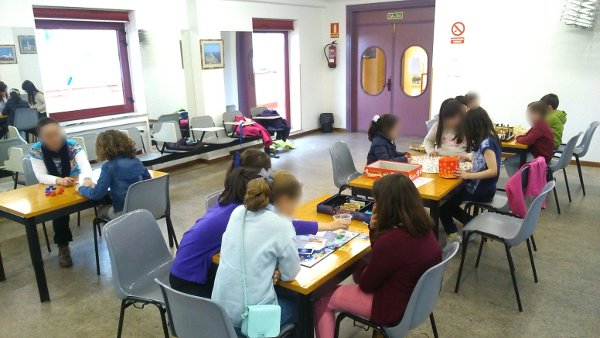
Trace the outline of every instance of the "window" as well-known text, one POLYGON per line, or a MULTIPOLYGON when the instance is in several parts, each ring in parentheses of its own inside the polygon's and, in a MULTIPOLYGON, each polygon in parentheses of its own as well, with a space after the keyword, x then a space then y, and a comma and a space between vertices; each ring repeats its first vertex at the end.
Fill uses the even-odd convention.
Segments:
MULTIPOLYGON (((125 22, 102 21, 106 12, 73 10, 72 13, 87 13, 87 15, 73 15, 74 20, 63 19, 72 11, 66 10, 54 10, 61 15, 52 20, 52 9, 34 9, 36 20, 36 36, 47 111, 50 116, 61 121, 87 118, 133 112, 134 108, 125 32, 125 22), (38 19, 41 15, 45 19, 38 19)), ((118 12, 109 12, 112 21, 115 13, 126 14, 119 19, 124 20, 128 13, 118 12)))
POLYGON ((370 95, 377 95, 381 93, 385 86, 385 69, 386 63, 384 51, 377 47, 371 47, 364 52, 361 59, 361 82, 363 91, 370 95))
POLYGON ((427 89, 428 75, 427 71, 428 69, 428 56, 426 51, 420 46, 411 46, 404 52, 402 62, 402 78, 401 83, 404 93, 410 96, 419 96, 427 89))
POLYGON ((252 37, 253 41, 253 69, 254 73, 256 102, 257 107, 264 107, 277 110, 281 116, 289 116, 287 106, 288 97, 287 72, 287 67, 286 63, 287 55, 287 32, 265 32, 263 33, 254 33, 252 37))

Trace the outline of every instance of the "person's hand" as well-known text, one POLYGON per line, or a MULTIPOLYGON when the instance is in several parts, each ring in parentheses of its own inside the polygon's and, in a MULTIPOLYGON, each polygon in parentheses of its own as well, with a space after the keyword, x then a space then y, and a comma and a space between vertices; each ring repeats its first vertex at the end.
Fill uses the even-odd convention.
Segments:
POLYGON ((434 150, 429 152, 428 151, 427 155, 433 157, 434 157, 438 156, 438 152, 434 150))
POLYGON ((334 222, 318 223, 318 230, 321 231, 333 231, 341 229, 348 229, 350 222, 339 219, 334 219, 334 222))
POLYGON ((57 178, 55 183, 60 186, 66 187, 73 186, 75 183, 75 179, 74 179, 70 177, 67 177, 63 178, 57 178))
POLYGON ((375 230, 377 227, 377 214, 376 205, 374 205, 372 211, 372 213, 369 224, 369 229, 371 230, 375 230))
POLYGON ((82 186, 91 187, 95 186, 94 185, 93 180, 92 182, 91 178, 85 178, 82 184, 82 186))
POLYGON ((457 169, 454 174, 455 174, 456 177, 464 179, 471 179, 472 173, 470 172, 459 169, 457 169))
POLYGON ((273 279, 273 283, 274 285, 277 284, 280 279, 281 275, 281 274, 278 267, 276 267, 275 271, 274 271, 272 279, 273 279))
POLYGON ((472 161, 472 157, 471 154, 467 153, 465 154, 461 154, 459 157, 460 160, 463 161, 470 162, 472 161))

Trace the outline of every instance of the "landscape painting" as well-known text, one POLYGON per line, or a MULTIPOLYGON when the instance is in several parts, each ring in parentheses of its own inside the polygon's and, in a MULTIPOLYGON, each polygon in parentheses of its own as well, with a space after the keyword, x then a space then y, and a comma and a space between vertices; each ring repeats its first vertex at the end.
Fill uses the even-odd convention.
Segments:
POLYGON ((0 64, 13 64, 17 63, 15 45, 0 45, 0 64))
POLYGON ((37 54, 37 48, 35 38, 35 36, 31 35, 24 35, 22 36, 18 36, 19 45, 21 54, 37 54))
POLYGON ((224 68, 223 47, 223 40, 200 40, 201 53, 202 63, 202 69, 213 69, 224 68))

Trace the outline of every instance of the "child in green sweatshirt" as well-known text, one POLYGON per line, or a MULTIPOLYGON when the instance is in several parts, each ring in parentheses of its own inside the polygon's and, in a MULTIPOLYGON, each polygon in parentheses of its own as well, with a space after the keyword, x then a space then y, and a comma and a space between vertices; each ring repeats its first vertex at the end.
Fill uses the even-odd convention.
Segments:
POLYGON ((547 94, 540 99, 549 105, 549 110, 546 119, 553 132, 554 136, 554 149, 558 148, 562 143, 562 137, 564 126, 567 121, 567 114, 563 110, 558 110, 559 102, 559 97, 555 94, 547 94))

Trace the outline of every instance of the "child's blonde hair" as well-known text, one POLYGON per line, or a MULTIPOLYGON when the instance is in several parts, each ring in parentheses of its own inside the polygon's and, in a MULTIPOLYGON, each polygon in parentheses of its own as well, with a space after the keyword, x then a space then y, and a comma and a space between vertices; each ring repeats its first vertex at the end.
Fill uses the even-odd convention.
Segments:
POLYGON ((290 173, 285 171, 276 171, 272 179, 272 183, 269 183, 267 178, 260 177, 252 180, 248 183, 246 193, 244 200, 244 204, 247 210, 254 212, 266 207, 281 197, 286 196, 294 199, 300 197, 302 189, 301 183, 290 173))

